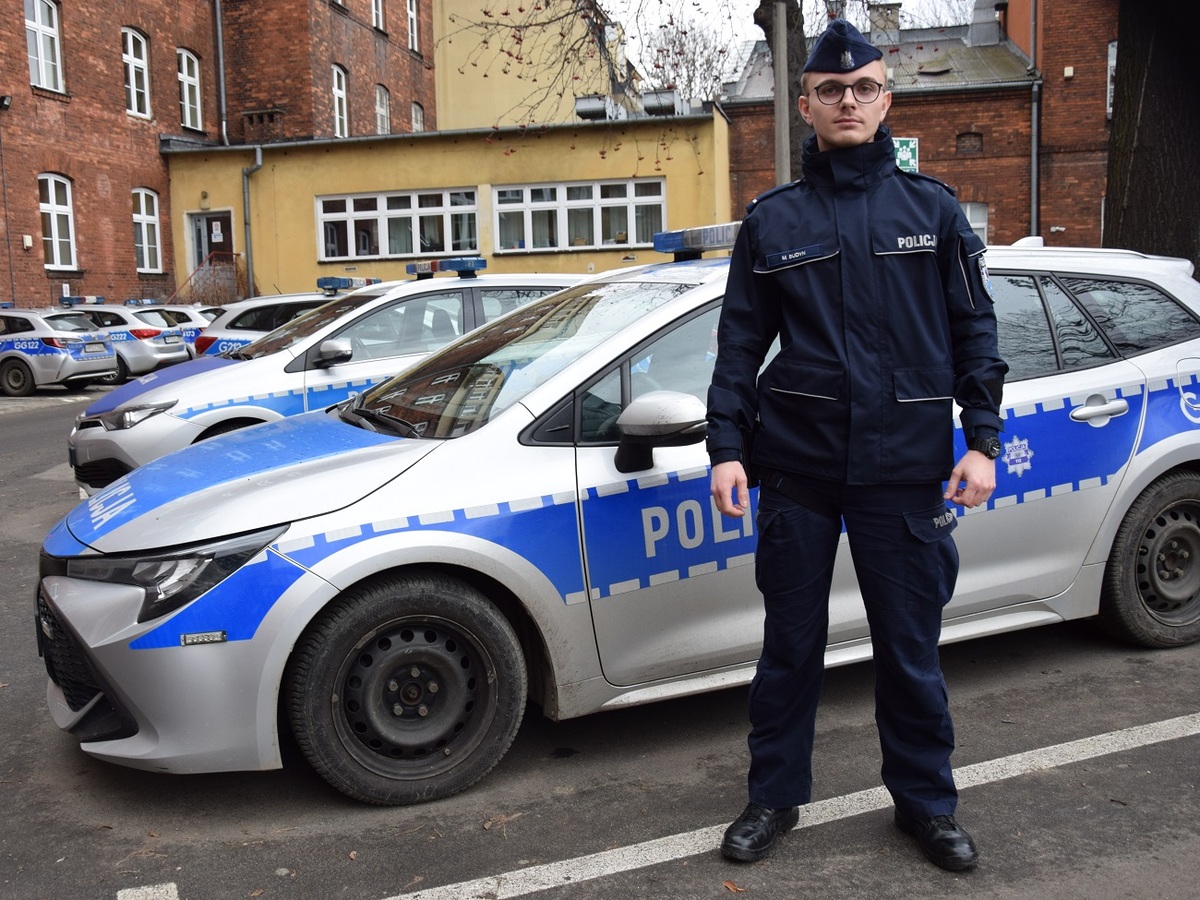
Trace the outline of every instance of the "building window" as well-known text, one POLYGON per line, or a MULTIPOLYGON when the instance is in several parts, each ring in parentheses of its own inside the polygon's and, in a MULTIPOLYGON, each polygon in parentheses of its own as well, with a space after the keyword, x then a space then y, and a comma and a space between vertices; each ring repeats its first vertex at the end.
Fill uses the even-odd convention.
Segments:
POLYGON ((145 118, 150 118, 148 48, 148 43, 144 35, 130 28, 123 28, 122 32, 123 42, 123 55, 126 101, 126 109, 128 113, 145 118))
POLYGON ((162 268, 159 236, 158 195, 149 189, 139 188, 132 191, 132 201, 133 229, 136 264, 137 272, 161 272, 162 268))
POLYGON ((373 27, 381 31, 385 31, 384 4, 383 0, 372 0, 371 6, 372 18, 372 23, 373 27))
POLYGON ((177 48, 177 66, 179 86, 181 125, 188 129, 202 130, 202 109, 199 60, 194 54, 184 48, 177 48))
POLYGON ((419 35, 419 27, 418 0, 406 0, 407 4, 408 47, 412 52, 420 52, 419 35))
POLYGON ((664 229, 665 219, 664 182, 660 179, 636 179, 628 181, 511 186, 494 189, 496 252, 540 250, 594 249, 607 246, 652 245, 654 233, 664 229))
POLYGON ((1107 86, 1106 106, 1108 119, 1112 120, 1117 53, 1117 41, 1111 41, 1108 45, 1107 86))
POLYGON ((376 134, 385 135, 391 133, 390 109, 390 95, 386 87, 382 85, 376 85, 375 96, 376 134))
POLYGON ((53 174, 41 174, 39 178, 39 207, 41 218, 44 266, 51 269, 76 269, 71 188, 71 182, 62 176, 53 174))
POLYGON ((27 47, 31 85, 59 92, 64 91, 61 61, 58 5, 47 0, 24 0, 27 47))
POLYGON ((337 65, 333 65, 332 72, 333 129, 335 137, 347 137, 349 133, 347 90, 347 75, 345 70, 337 65))
POLYGON ((412 132, 421 132, 425 131, 424 112, 423 106, 419 103, 413 101, 411 114, 412 120, 412 132))
POLYGON ((323 261, 363 258, 384 258, 478 252, 476 191, 448 189, 432 191, 390 192, 317 198, 318 258, 323 261))
POLYGON ((960 205, 973 232, 986 244, 988 239, 988 207, 986 203, 972 202, 961 202, 960 205))

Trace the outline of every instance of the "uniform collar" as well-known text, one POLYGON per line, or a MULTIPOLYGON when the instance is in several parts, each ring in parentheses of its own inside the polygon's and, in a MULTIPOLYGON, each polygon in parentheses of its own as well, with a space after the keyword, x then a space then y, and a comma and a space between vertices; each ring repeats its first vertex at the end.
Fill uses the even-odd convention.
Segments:
POLYGON ((815 135, 810 136, 804 143, 802 161, 804 177, 817 185, 832 187, 836 190, 862 190, 893 175, 896 171, 895 152, 890 130, 886 125, 881 125, 873 141, 852 147, 818 151, 815 135))

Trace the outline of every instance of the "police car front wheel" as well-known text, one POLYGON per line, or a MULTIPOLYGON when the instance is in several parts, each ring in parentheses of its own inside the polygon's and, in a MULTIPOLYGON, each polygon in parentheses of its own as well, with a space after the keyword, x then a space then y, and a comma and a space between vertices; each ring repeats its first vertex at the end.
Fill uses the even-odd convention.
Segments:
POLYGON ((436 573, 383 576, 345 592, 308 630, 298 644, 287 674, 287 713, 304 758, 333 786, 359 801, 382 805, 399 805, 438 799, 465 789, 486 775, 502 758, 514 738, 522 718, 527 690, 527 674, 521 647, 510 624, 481 593, 465 583, 436 573))
POLYGON ((1113 635, 1148 647, 1173 647, 1200 641, 1200 474, 1188 471, 1171 472, 1150 485, 1132 504, 1117 533, 1106 570, 1100 609, 1102 625, 1113 635))

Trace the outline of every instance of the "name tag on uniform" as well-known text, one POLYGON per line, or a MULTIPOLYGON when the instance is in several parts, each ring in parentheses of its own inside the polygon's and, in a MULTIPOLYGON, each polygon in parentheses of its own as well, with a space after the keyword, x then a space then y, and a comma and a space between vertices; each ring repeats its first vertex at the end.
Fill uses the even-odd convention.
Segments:
POLYGON ((801 263, 809 259, 825 255, 821 244, 815 244, 804 247, 766 255, 765 261, 767 270, 771 270, 801 263))

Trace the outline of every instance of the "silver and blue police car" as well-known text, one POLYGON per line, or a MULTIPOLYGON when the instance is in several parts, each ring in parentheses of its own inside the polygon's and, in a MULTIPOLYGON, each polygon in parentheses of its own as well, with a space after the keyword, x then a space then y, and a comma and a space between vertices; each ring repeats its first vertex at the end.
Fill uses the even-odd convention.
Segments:
POLYGON ((487 265, 482 258, 461 258, 411 265, 417 279, 373 285, 339 296, 336 291, 356 287, 348 278, 323 279, 332 299, 245 346, 162 370, 128 383, 99 398, 79 416, 68 438, 68 454, 78 487, 90 495, 135 468, 172 451, 239 428, 326 407, 382 381, 433 350, 510 309, 579 281, 579 275, 478 275, 487 265), (458 278, 432 278, 438 270, 457 273, 458 278))
POLYGON ((193 348, 195 356, 215 356, 241 348, 306 312, 326 303, 340 292, 380 283, 378 278, 327 277, 318 279, 316 292, 259 296, 226 304, 197 338, 193 348))
POLYGON ((36 388, 58 385, 74 390, 81 390, 90 384, 111 377, 117 370, 117 357, 108 336, 82 315, 60 320, 51 317, 51 311, 17 308, 11 300, 0 303, 0 392, 12 397, 29 396, 36 388))
POLYGON ((66 296, 62 300, 63 310, 49 314, 51 318, 82 314, 106 331, 117 353, 117 372, 108 380, 118 384, 133 376, 150 372, 162 367, 188 360, 191 356, 185 344, 182 331, 173 320, 160 312, 146 308, 147 301, 132 300, 120 305, 106 304, 104 296, 66 296))
MULTIPOLYGON (((530 698, 553 720, 747 683, 759 654, 763 612, 753 577, 755 519, 723 520, 710 500, 704 405, 729 259, 700 258, 611 272, 532 303, 463 337, 386 382, 330 408, 202 442, 137 469, 73 510, 47 535, 41 559, 37 611, 52 717, 94 757, 155 771, 203 772, 278 768, 283 720, 314 769, 347 795, 374 804, 400 804, 443 797, 477 782, 504 757, 530 698)), ((943 639, 954 641, 1071 619, 1094 618, 1119 637, 1157 648, 1200 639, 1200 289, 1187 262, 1123 252, 1012 247, 988 252, 1003 355, 1009 364, 997 490, 986 506, 963 514, 956 535, 963 562, 956 595, 945 611, 943 639)), ((866 660, 871 651, 865 612, 843 547, 831 602, 828 665, 866 660)), ((695 256, 699 244, 678 235, 659 245, 695 256)))

